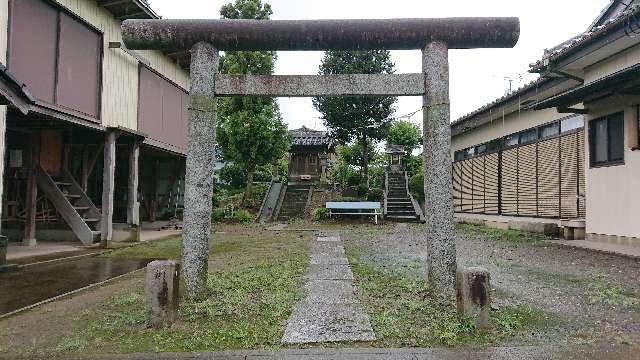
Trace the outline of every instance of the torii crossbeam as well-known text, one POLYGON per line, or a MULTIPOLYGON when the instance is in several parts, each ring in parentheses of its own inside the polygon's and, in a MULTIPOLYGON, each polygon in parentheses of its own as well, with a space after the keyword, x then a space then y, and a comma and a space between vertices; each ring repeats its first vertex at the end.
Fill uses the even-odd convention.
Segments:
POLYGON ((191 82, 183 237, 183 277, 188 298, 199 298, 205 293, 208 268, 208 244, 211 228, 213 173, 217 96, 251 95, 292 97, 376 95, 423 96, 424 159, 426 210, 430 282, 449 295, 453 294, 456 266, 450 145, 450 117, 448 49, 511 48, 518 42, 520 27, 518 18, 440 18, 435 19, 325 20, 127 20, 122 23, 123 40, 127 48, 134 50, 162 50, 168 52, 191 51, 191 82), (423 54, 422 74, 365 75, 255 76, 232 76, 218 74, 219 51, 261 51, 340 50, 396 50, 421 49, 423 54))

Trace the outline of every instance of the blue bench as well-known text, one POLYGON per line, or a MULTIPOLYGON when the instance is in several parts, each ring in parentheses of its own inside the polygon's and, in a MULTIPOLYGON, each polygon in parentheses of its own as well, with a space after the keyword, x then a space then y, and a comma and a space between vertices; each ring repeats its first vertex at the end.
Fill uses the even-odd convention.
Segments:
POLYGON ((335 215, 365 215, 374 216, 375 224, 378 224, 378 216, 382 215, 381 206, 381 202, 327 202, 326 207, 329 211, 329 216, 330 218, 335 215))

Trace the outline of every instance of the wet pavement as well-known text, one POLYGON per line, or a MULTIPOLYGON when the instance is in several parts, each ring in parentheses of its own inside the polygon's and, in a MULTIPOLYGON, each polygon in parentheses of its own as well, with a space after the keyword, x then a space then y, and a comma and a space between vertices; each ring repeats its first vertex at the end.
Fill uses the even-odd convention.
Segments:
POLYGON ((0 316, 66 293, 122 275, 144 267, 152 260, 146 260, 113 258, 88 257, 70 261, 21 267, 7 273, 0 273, 0 316))

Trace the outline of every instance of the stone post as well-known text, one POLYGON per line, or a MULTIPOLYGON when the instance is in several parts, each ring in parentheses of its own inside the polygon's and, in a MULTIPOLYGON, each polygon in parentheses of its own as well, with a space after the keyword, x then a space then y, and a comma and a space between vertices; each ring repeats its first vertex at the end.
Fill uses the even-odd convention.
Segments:
POLYGON ((155 328, 160 328, 165 326, 169 326, 175 321, 179 302, 179 263, 175 261, 153 261, 147 265, 146 272, 146 285, 147 301, 149 320, 149 325, 155 328))
POLYGON ((101 228, 101 245, 106 248, 110 246, 113 236, 113 222, 114 200, 115 179, 116 143, 117 135, 115 130, 108 130, 105 136, 103 175, 102 211, 101 228))
POLYGON ((490 275, 488 271, 483 268, 475 267, 458 270, 456 277, 456 288, 457 312, 460 317, 470 317, 475 323, 478 328, 488 328, 490 324, 491 298, 490 275))
POLYGON ((424 171, 427 231, 429 263, 428 267, 429 281, 446 296, 453 296, 456 270, 456 259, 453 206, 452 166, 450 151, 451 132, 450 125, 448 47, 446 43, 435 41, 427 44, 423 50, 423 70, 425 78, 425 91, 423 112, 424 144, 424 171))
POLYGON ((216 104, 214 87, 219 58, 218 50, 209 44, 202 42, 195 45, 191 51, 191 85, 188 130, 188 150, 186 164, 182 258, 182 273, 187 297, 191 299, 198 299, 205 295, 208 267, 208 246, 211 230, 211 222, 214 160, 214 149, 217 123, 216 114, 216 104))

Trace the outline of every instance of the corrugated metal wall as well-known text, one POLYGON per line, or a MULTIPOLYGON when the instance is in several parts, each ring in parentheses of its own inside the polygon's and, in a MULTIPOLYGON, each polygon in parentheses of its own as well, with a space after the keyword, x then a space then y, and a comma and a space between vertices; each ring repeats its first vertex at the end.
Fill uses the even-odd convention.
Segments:
POLYGON ((564 135, 513 148, 454 162, 453 166, 454 206, 456 212, 498 215, 561 218, 585 218, 585 200, 579 195, 585 192, 584 149, 584 131, 576 131, 564 135))

